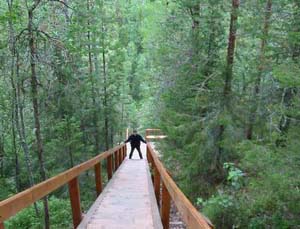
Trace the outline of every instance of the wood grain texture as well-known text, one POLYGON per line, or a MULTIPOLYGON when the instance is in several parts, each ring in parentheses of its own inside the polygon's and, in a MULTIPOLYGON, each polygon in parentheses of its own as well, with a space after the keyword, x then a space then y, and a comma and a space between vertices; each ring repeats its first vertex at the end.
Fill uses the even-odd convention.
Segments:
MULTIPOLYGON (((147 161, 144 159, 140 160, 138 155, 133 155, 132 160, 126 159, 121 165, 113 177, 106 186, 101 194, 88 211, 81 223, 77 229, 95 228, 112 229, 162 229, 162 226, 159 212, 156 203, 153 185, 151 181, 149 169, 147 161)), ((143 156, 145 155, 146 146, 142 146, 141 148, 143 156)))
POLYGON ((80 194, 78 178, 76 177, 69 182, 69 192, 71 205, 73 222, 74 228, 76 228, 80 223, 82 219, 82 215, 80 201, 80 194))
POLYGON ((96 192, 97 196, 99 196, 101 194, 102 190, 102 181, 101 166, 101 162, 97 163, 94 167, 95 176, 96 192))
POLYGON ((170 202, 171 200, 170 195, 165 185, 163 183, 162 186, 162 199, 161 214, 161 218, 163 226, 164 229, 169 229, 170 209, 170 202))
POLYGON ((118 168, 118 157, 117 150, 114 154, 114 170, 115 172, 118 168))
POLYGON ((157 201, 158 206, 160 202, 160 188, 161 180, 159 172, 156 168, 155 166, 154 168, 154 187, 156 199, 157 201))
POLYGON ((121 152, 121 148, 117 151, 118 157, 118 168, 122 162, 121 152))
POLYGON ((112 177, 113 171, 113 159, 112 155, 111 155, 107 157, 107 173, 108 179, 109 181, 112 177))

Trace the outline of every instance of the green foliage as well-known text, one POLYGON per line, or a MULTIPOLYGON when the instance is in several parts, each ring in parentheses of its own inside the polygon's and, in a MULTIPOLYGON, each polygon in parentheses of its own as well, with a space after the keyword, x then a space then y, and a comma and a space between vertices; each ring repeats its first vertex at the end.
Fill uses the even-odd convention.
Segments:
POLYGON ((286 61, 288 62, 284 63, 280 64, 282 65, 276 66, 274 67, 273 72, 274 76, 279 82, 282 87, 299 87, 300 85, 300 81, 298 77, 296 76, 300 74, 300 69, 298 64, 291 62, 286 61))
MULTIPOLYGON (((53 197, 49 199, 49 208, 51 213, 50 216, 51 227, 56 228, 70 228, 72 224, 71 213, 70 200, 58 199, 53 197)), ((42 223, 43 219, 42 212, 42 203, 38 202, 37 204, 40 214, 38 218, 35 211, 34 207, 29 207, 23 210, 14 217, 7 221, 6 220, 5 227, 8 228, 22 228, 26 229, 33 228, 35 229, 42 228, 42 223)))
POLYGON ((299 29, 299 1, 272 1, 271 19, 266 21, 266 1, 248 1, 241 3, 239 11, 237 41, 234 58, 233 73, 229 106, 224 105, 224 82, 227 57, 227 33, 229 29, 231 5, 222 1, 176 1, 166 5, 156 1, 147 7, 160 8, 145 20, 145 47, 150 54, 149 59, 155 65, 152 78, 157 78, 159 100, 152 109, 159 115, 158 125, 168 137, 159 146, 165 163, 169 168, 182 190, 193 200, 218 228, 292 228, 299 224, 296 216, 299 208, 294 205, 298 198, 298 174, 299 166, 296 149, 299 130, 299 38, 297 37, 299 29), (249 124, 251 124, 252 139, 246 140, 249 124), (268 34, 264 31, 267 22, 268 34), (196 13, 200 5, 200 14, 196 13), (155 28, 148 32, 150 26, 155 28), (199 20, 199 28, 195 26, 199 20))
MULTIPOLYGON (((297 228, 300 224, 299 195, 299 139, 300 101, 299 97, 300 53, 300 10, 299 0, 260 1, 240 1, 238 20, 236 48, 233 57, 228 57, 228 40, 230 23, 231 1, 212 0, 144 1, 99 1, 87 1, 74 0, 66 1, 70 8, 65 7, 56 1, 40 1, 40 5, 35 9, 33 23, 37 57, 35 61, 38 84, 38 101, 45 169, 49 178, 124 140, 125 128, 159 127, 168 137, 157 145, 162 154, 162 158, 180 187, 190 199, 196 203, 218 228, 297 228), (233 72, 228 96, 225 92, 226 72, 229 58, 233 58, 233 72), (272 2, 271 12, 266 11, 267 2, 272 2)), ((0 3, 0 184, 0 198, 4 199, 19 191, 29 187, 30 179, 37 183, 40 179, 36 140, 32 106, 33 99, 30 76, 30 59, 28 53, 28 11, 22 0, 8 1, 0 3)), ((70 215, 69 206, 65 199, 65 187, 55 192, 50 200, 51 225, 55 228, 70 228, 70 215)), ((42 217, 36 217, 33 208, 28 208, 6 223, 9 228, 41 228, 42 217)), ((88 173, 80 181, 82 185, 82 206, 87 209, 95 196, 92 176, 88 173)))
POLYGON ((235 167, 234 163, 224 163, 224 166, 223 166, 228 172, 227 181, 229 181, 232 187, 236 189, 240 189, 241 187, 242 186, 244 173, 239 169, 235 167))
POLYGON ((241 210, 233 196, 220 193, 215 196, 211 196, 208 200, 204 201, 200 198, 197 199, 197 204, 202 207, 202 210, 205 215, 211 219, 214 223, 215 227, 220 228, 240 228, 240 222, 242 214, 241 210))

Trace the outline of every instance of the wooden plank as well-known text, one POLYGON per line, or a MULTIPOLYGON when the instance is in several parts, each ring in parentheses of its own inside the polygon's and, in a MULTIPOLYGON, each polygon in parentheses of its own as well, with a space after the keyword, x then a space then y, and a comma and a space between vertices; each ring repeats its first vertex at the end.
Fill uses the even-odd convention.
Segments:
POLYGON ((69 182, 69 192, 71 205, 72 211, 72 215, 74 228, 76 228, 80 223, 82 219, 82 215, 80 203, 80 192, 79 187, 78 178, 76 177, 69 182))
POLYGON ((115 166, 114 159, 114 155, 113 154, 111 155, 112 161, 112 171, 114 174, 115 170, 115 166))
POLYGON ((150 139, 163 139, 167 137, 166 135, 148 135, 147 137, 148 141, 150 139))
MULTIPOLYGON (((150 156, 149 147, 147 147, 146 150, 146 155, 148 163, 150 163, 150 156)), ((147 140, 147 139, 146 138, 146 140, 147 140)))
MULTIPOLYGON (((157 208, 155 196, 148 166, 145 160, 126 160, 121 165, 113 177, 106 186, 101 194, 87 212, 77 229, 95 228, 136 229, 162 229, 162 226, 159 212, 157 208), (129 179, 127 178, 130 174, 134 176, 129 179)), ((145 148, 143 145, 141 149, 144 156, 145 148)))
POLYGON ((158 206, 160 205, 160 185, 161 181, 159 172, 155 166, 154 169, 154 186, 155 194, 158 206))
POLYGON ((120 164, 122 164, 123 160, 123 150, 121 147, 119 153, 120 160, 120 164))
POLYGON ((120 148, 119 152, 120 164, 122 164, 123 160, 122 152, 122 148, 120 148))
POLYGON ((157 132, 161 132, 161 129, 146 129, 146 138, 149 134, 150 136, 150 133, 157 132))
POLYGON ((114 171, 117 171, 118 167, 118 160, 117 151, 115 151, 114 154, 114 171))
POLYGON ((162 186, 162 199, 161 214, 161 218, 163 226, 164 229, 169 229, 169 225, 170 211, 170 196, 168 191, 165 185, 163 183, 162 186))
POLYGON ((94 167, 95 175, 96 193, 98 197, 101 194, 102 190, 102 182, 101 167, 101 162, 97 163, 94 167))
MULTIPOLYGON (((151 173, 151 177, 153 185, 154 183, 154 177, 153 170, 155 166, 153 162, 152 155, 149 153, 151 152, 147 153, 149 162, 149 167, 152 172, 151 173)), ((148 147, 147 148, 148 150, 148 147)))
POLYGON ((118 167, 119 165, 119 168, 122 163, 121 150, 120 148, 117 152, 118 158, 118 167))
POLYGON ((113 171, 113 167, 112 169, 113 165, 113 160, 112 155, 111 155, 107 157, 107 173, 108 179, 109 181, 112 177, 113 171))
POLYGON ((125 148, 123 147, 121 148, 122 154, 122 160, 126 159, 125 158, 125 148))
POLYGON ((160 173, 161 179, 168 191, 177 208, 180 213, 183 220, 189 228, 194 229, 208 229, 213 228, 213 226, 209 219, 200 213, 198 211, 187 198, 178 187, 174 181, 172 179, 158 158, 155 153, 150 144, 148 142, 147 147, 149 148, 149 152, 151 156, 151 159, 160 173))
POLYGON ((29 206, 35 202, 40 199, 67 183, 74 178, 78 176, 83 172, 93 167, 95 164, 111 155, 115 151, 122 147, 124 145, 120 145, 93 158, 66 171, 55 176, 28 189, 0 202, 0 223, 5 221, 5 220, 19 212, 21 210, 29 206))

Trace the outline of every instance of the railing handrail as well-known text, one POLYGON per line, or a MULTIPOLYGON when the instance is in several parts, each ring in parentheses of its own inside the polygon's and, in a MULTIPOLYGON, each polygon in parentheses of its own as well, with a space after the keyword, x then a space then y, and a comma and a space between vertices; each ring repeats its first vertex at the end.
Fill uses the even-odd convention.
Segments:
POLYGON ((154 172, 154 186, 157 202, 160 203, 160 183, 162 183, 162 201, 161 212, 162 220, 164 228, 168 228, 169 220, 170 202, 170 198, 172 199, 178 210, 183 220, 189 228, 196 229, 210 229, 214 227, 210 220, 200 213, 192 204, 184 194, 179 188, 169 174, 149 143, 147 143, 147 157, 149 161, 154 172), (168 213, 164 213, 165 210, 168 213))
POLYGON ((166 135, 163 135, 161 129, 146 129, 145 134, 145 138, 146 140, 163 139, 167 137, 166 135), (157 135, 152 134, 156 132, 157 132, 161 133, 158 135, 156 134, 157 135))
MULTIPOLYGON (((79 175, 95 166, 95 172, 101 173, 101 162, 105 159, 109 159, 107 169, 108 175, 108 179, 110 179, 112 175, 112 168, 113 166, 112 157, 114 154, 115 162, 115 171, 124 159, 126 155, 126 144, 122 144, 100 154, 95 157, 59 174, 40 183, 17 194, 11 197, 0 202, 0 224, 3 228, 3 222, 23 209, 29 206, 35 202, 46 196, 57 189, 68 183, 77 178, 79 175)), ((102 190, 102 185, 101 174, 96 174, 96 190, 98 195, 102 190)), ((74 183, 79 183, 76 179, 74 183)), ((73 216, 73 223, 74 221, 74 214, 73 216)), ((70 191, 70 185, 69 188, 70 191)))

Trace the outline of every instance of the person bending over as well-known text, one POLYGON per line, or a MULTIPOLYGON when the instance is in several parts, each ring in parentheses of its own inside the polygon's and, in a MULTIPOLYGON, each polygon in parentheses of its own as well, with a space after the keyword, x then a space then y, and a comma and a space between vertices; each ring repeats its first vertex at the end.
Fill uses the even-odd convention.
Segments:
POLYGON ((134 130, 132 135, 128 136, 130 137, 124 142, 126 143, 130 142, 131 147, 131 151, 129 157, 130 160, 132 157, 132 156, 134 149, 137 149, 138 153, 139 153, 140 159, 143 159, 140 147, 141 143, 141 141, 145 143, 146 145, 146 141, 142 138, 142 136, 138 134, 136 130, 134 130))

